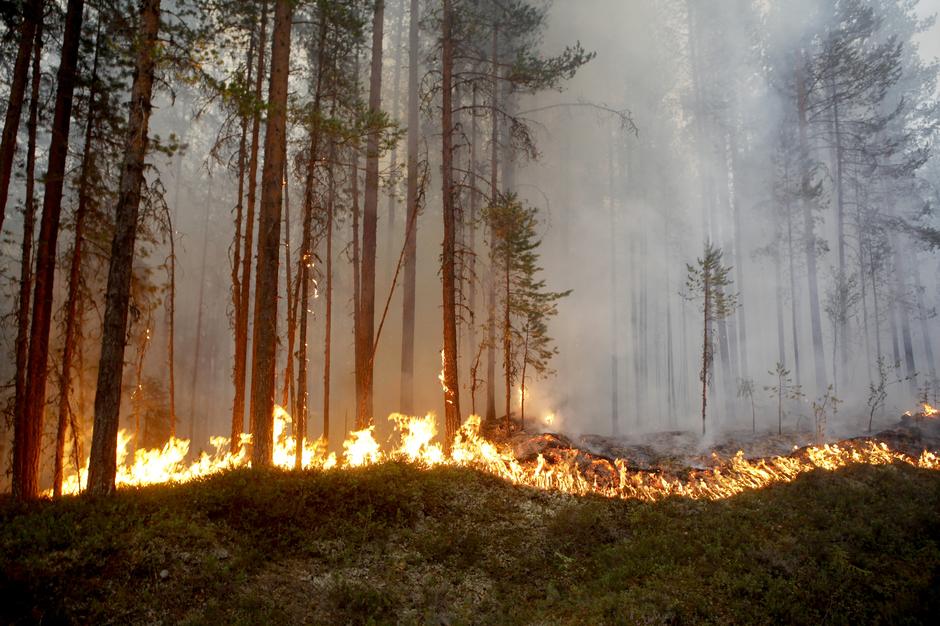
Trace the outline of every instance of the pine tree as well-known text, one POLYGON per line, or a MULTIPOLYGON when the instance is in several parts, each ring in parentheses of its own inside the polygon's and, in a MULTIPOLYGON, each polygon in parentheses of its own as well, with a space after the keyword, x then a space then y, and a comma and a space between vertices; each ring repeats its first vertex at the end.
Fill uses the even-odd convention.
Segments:
POLYGON ((707 389, 712 379, 712 368, 714 353, 714 341, 713 336, 716 324, 732 314, 737 305, 737 295, 728 293, 728 289, 733 284, 730 275, 732 268, 723 265, 723 251, 706 241, 703 257, 697 259, 696 265, 686 264, 687 274, 684 298, 703 302, 701 307, 703 324, 701 367, 699 375, 702 386, 701 396, 702 434, 706 434, 707 389))

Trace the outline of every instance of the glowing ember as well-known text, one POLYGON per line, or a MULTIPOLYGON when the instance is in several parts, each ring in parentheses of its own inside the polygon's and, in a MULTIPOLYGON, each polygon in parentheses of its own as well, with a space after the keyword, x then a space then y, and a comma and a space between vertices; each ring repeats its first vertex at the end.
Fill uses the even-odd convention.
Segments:
MULTIPOLYGON (((445 464, 475 468, 520 485, 580 495, 596 494, 608 497, 654 501, 673 496, 701 499, 726 498, 745 491, 792 480, 801 474, 819 469, 832 470, 854 464, 881 465, 903 463, 926 469, 940 470, 940 458, 927 450, 917 459, 893 450, 883 443, 867 441, 812 447, 787 456, 748 461, 740 451, 733 458, 721 460, 712 469, 691 471, 682 476, 630 470, 622 458, 613 462, 614 474, 602 480, 588 476, 574 463, 551 464, 540 454, 535 462, 523 463, 517 460, 508 446, 499 446, 480 436, 480 417, 470 416, 458 432, 449 458, 445 456, 439 443, 433 442, 436 432, 436 416, 413 417, 393 413, 390 419, 399 435, 399 443, 384 452, 374 436, 374 427, 351 433, 343 445, 342 460, 327 451, 322 440, 304 442, 303 465, 305 469, 325 470, 366 466, 390 459, 398 459, 428 467, 445 464)), ((186 463, 189 441, 172 438, 160 449, 136 451, 132 459, 128 458, 129 435, 123 430, 119 433, 117 487, 188 481, 249 463, 245 445, 236 456, 228 453, 229 441, 223 437, 212 437, 213 454, 203 452, 194 462, 186 463)), ((274 411, 274 464, 287 470, 294 467, 294 438, 289 435, 291 418, 280 406, 274 411)), ((67 477, 62 492, 76 494, 84 486, 87 476, 87 464, 82 470, 67 477)), ((242 434, 242 444, 251 445, 251 436, 242 434)))

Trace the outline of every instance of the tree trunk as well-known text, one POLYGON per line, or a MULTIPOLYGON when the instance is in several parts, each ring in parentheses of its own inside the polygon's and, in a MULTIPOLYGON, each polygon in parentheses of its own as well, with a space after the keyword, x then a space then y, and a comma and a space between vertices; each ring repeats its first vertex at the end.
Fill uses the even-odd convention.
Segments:
POLYGON ((133 261, 145 160, 147 152, 156 45, 160 26, 160 0, 142 0, 140 12, 140 34, 137 42, 135 74, 131 94, 127 141, 116 210, 116 223, 111 252, 102 337, 102 344, 95 401, 95 414, 88 483, 89 494, 102 495, 115 491, 117 435, 119 420, 124 355, 133 261))
MULTIPOLYGON (((486 421, 493 422, 496 418, 495 400, 496 378, 496 265, 496 260, 491 252, 488 284, 487 321, 487 346, 486 365, 487 369, 486 406, 486 421)), ((494 206, 499 202, 498 183, 498 151, 499 141, 498 100, 498 50, 499 28, 497 23, 493 27, 491 50, 491 101, 490 105, 491 127, 490 188, 489 205, 494 206)), ((495 238, 494 224, 491 219, 489 231, 491 246, 495 238)))
POLYGON ((16 143, 25 95, 31 53, 38 44, 36 33, 41 30, 43 15, 43 4, 41 0, 27 0, 23 5, 23 15, 19 30, 19 41, 10 84, 8 102, 0 144, 0 231, 2 231, 12 171, 16 150, 16 143))
POLYGON ((191 444, 195 443, 197 435, 196 427, 197 417, 196 399, 199 392, 199 376, 202 370, 202 350, 205 286, 209 238, 209 230, 210 216, 213 199, 210 180, 206 185, 206 203, 204 227, 202 246, 202 256, 200 269, 199 288, 197 303, 197 317, 195 343, 193 353, 193 362, 189 412, 189 437, 191 444))
MULTIPOLYGON (((380 132, 374 130, 368 134, 366 152, 365 193, 362 222, 362 254, 360 271, 359 322, 356 329, 356 349, 359 354, 359 361, 356 376, 357 400, 357 429, 364 429, 373 422, 373 357, 376 259, 377 214, 379 183, 380 132)), ((381 111, 382 63, 383 53, 384 13, 385 0, 374 0, 369 106, 370 114, 377 116, 381 111)))
POLYGON ((799 126, 801 181, 801 202, 803 210, 804 228, 804 246, 806 261, 808 283, 811 327, 814 353, 815 376, 817 393, 822 393, 827 387, 827 382, 818 289, 816 239, 812 206, 807 197, 811 186, 809 166, 810 151, 807 134, 808 130, 807 114, 808 106, 808 96, 802 69, 798 67, 797 74, 799 126))
POLYGON ((35 42, 32 48, 33 58, 29 109, 27 126, 28 132, 24 218, 17 317, 17 335, 15 345, 15 358, 16 362, 14 404, 14 416, 20 416, 23 412, 26 399, 27 373, 26 369, 29 353, 29 333, 30 293, 33 280, 33 244, 36 212, 35 193, 35 160, 41 75, 40 69, 42 40, 41 26, 35 30, 35 42))
POLYGON ((453 176, 453 65, 454 44, 452 36, 453 17, 451 0, 443 0, 442 65, 442 156, 443 178, 442 188, 444 233, 442 259, 443 312, 443 375, 445 410, 445 446, 448 451, 460 426, 459 387, 457 368, 458 357, 457 338, 455 255, 455 238, 456 216, 453 176))
MULTIPOLYGON (((168 393, 170 428, 170 436, 175 438, 177 434, 175 363, 175 320, 176 298, 176 263, 174 221, 167 213, 170 249, 169 266, 169 292, 167 300, 167 324, 168 328, 167 345, 168 393)), ((178 193, 177 195, 177 207, 178 205, 178 193)))
POLYGON ((418 68, 420 51, 419 46, 419 0, 410 0, 409 32, 408 113, 407 151, 407 187, 406 198, 408 224, 414 224, 406 233, 403 287, 403 324, 402 331, 400 400, 401 410, 410 416, 414 410, 414 348, 416 293, 416 245, 418 200, 418 156, 419 122, 418 68))
MULTIPOLYGON (((234 352, 236 364, 233 368, 233 387, 237 388, 244 380, 244 363, 238 364, 240 339, 239 332, 246 312, 241 307, 243 286, 241 281, 244 217, 244 196, 246 179, 249 121, 249 115, 242 115, 238 155, 238 184, 236 205, 235 232, 233 243, 233 255, 231 272, 232 292, 234 352)), ((246 84, 253 84, 252 74, 254 65, 255 39, 251 36, 246 64, 246 84)), ((232 432, 230 444, 233 453, 239 445, 236 443, 239 433, 232 432)), ((232 431, 236 430, 234 415, 237 409, 233 400, 233 426, 232 431)), ((244 400, 243 394, 239 405, 243 407, 244 400)))
MULTIPOLYGON (((248 182, 244 245, 244 249, 241 259, 242 263, 241 286, 239 309, 241 315, 236 317, 236 340, 234 360, 234 393, 230 444, 232 454, 237 453, 240 447, 240 435, 245 429, 244 416, 246 389, 248 333, 253 252, 258 161, 261 119, 259 106, 255 106, 252 120, 251 143, 248 165, 248 182)), ((256 105, 261 102, 263 81, 265 73, 266 31, 267 21, 267 0, 261 2, 261 16, 259 29, 257 71, 255 72, 254 97, 256 105)))
MULTIPOLYGON (((469 283, 468 307, 469 313, 468 337, 467 344, 470 356, 477 353, 477 298, 476 249, 476 229, 479 211, 480 192, 478 186, 478 156, 479 128, 477 111, 478 107, 478 86, 475 81, 472 86, 471 107, 471 120, 469 170, 470 191, 469 202, 469 217, 465 226, 468 231, 467 256, 469 283)), ((472 413, 475 414, 476 401, 475 397, 476 389, 475 372, 470 380, 472 413)), ((471 368, 474 372, 477 364, 473 363, 471 368)))
POLYGON ((89 177, 94 166, 95 149, 93 145, 93 134, 98 114, 96 99, 97 95, 97 76, 101 38, 101 24, 99 19, 88 99, 88 107, 84 137, 84 146, 78 184, 78 206, 74 217, 75 225, 73 249, 70 261, 69 284, 65 312, 65 325, 59 387, 57 432, 54 465, 53 492, 56 497, 61 495, 63 476, 64 454, 67 427, 72 410, 70 404, 72 362, 76 348, 77 334, 81 327, 81 320, 78 316, 78 302, 80 298, 81 274, 84 240, 84 232, 89 196, 89 177))
MULTIPOLYGON (((400 0, 398 4, 398 11, 395 17, 395 31, 392 46, 394 53, 393 89, 391 119, 395 122, 399 122, 401 95, 401 73, 403 57, 402 46, 404 35, 404 26, 405 6, 408 0, 400 0)), ((391 272, 394 265, 392 261, 394 235, 398 200, 397 189, 397 184, 392 187, 388 196, 388 222, 386 226, 386 249, 389 256, 388 271, 391 272)), ((398 164, 398 146, 397 142, 392 147, 390 155, 390 169, 394 177, 398 164)), ((397 177, 393 179, 397 182, 397 177)))
POLYGON ((609 328, 611 345, 610 364, 610 372, 611 432, 614 437, 619 436, 619 386, 618 355, 619 337, 617 320, 618 302, 617 257, 616 236, 616 212, 614 202, 614 184, 613 143, 611 138, 608 147, 608 203, 610 238, 609 244, 610 282, 610 324, 609 328))
POLYGON ((333 290, 333 227, 335 195, 335 182, 332 169, 336 166, 336 156, 335 139, 330 140, 330 154, 331 166, 328 173, 329 183, 327 207, 326 244, 326 273, 325 278, 326 282, 324 332, 323 404, 323 440, 328 446, 330 437, 330 402, 331 380, 331 349, 333 290))
POLYGON ((26 400, 23 412, 15 417, 15 439, 12 484, 13 496, 19 499, 32 499, 38 496, 39 465, 48 368, 49 337, 53 299, 57 240, 60 221, 62 198, 79 42, 81 34, 83 0, 68 0, 57 82, 55 105, 47 163, 43 209, 38 240, 27 375, 26 400))
POLYGON ((702 410, 701 414, 702 418, 702 435, 706 435, 706 417, 708 376, 710 365, 709 330, 709 322, 710 294, 711 286, 706 276, 704 284, 703 327, 703 339, 702 362, 701 378, 702 386, 702 410))
POLYGON ((315 180, 317 158, 320 150, 321 131, 319 125, 322 97, 322 89, 326 60, 327 17, 321 15, 319 32, 316 86, 314 96, 314 121, 311 130, 308 175, 308 188, 304 202, 304 213, 302 239, 298 271, 298 279, 300 288, 298 308, 299 316, 298 372, 296 389, 297 397, 297 404, 294 417, 296 426, 295 469, 302 469, 303 442, 307 429, 308 397, 307 353, 308 311, 310 272, 313 262, 313 188, 312 184, 315 180))
POLYGON ((273 416, 276 368, 278 269, 281 212, 283 196, 282 179, 286 154, 286 122, 287 96, 293 4, 290 0, 275 0, 275 18, 273 31, 268 113, 265 138, 255 301, 251 388, 252 463, 255 468, 270 466, 273 459, 273 416))
MULTIPOLYGON (((788 269, 791 305, 791 322, 793 343, 794 372, 796 385, 801 385, 801 375, 799 351, 799 324, 795 269, 795 255, 793 243, 793 224, 791 207, 788 200, 786 205, 787 217, 787 243, 788 269)), ((788 179, 785 185, 789 186, 788 179)))
POLYGON ((511 415, 512 371, 511 314, 511 253, 508 243, 504 243, 506 250, 504 261, 503 274, 504 304, 502 325, 503 353, 505 396, 505 418, 507 434, 511 434, 512 430, 511 415))

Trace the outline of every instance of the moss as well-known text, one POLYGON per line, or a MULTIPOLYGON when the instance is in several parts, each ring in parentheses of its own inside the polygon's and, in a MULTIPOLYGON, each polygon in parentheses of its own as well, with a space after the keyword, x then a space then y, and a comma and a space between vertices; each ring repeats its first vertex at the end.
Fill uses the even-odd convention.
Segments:
POLYGON ((940 474, 907 466, 857 467, 810 473, 795 481, 713 503, 675 499, 655 504, 572 497, 520 488, 470 470, 444 468, 425 471, 397 462, 358 470, 326 472, 235 471, 194 483, 124 491, 105 499, 70 498, 24 506, 5 500, 0 510, 0 622, 33 623, 452 623, 930 623, 940 607, 940 474))

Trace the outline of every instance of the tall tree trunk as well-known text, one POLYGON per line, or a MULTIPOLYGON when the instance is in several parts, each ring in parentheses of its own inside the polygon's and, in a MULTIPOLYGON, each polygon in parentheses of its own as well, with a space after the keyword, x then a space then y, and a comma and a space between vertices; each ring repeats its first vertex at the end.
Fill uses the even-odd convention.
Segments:
MULTIPOLYGON (((838 92, 835 87, 833 77, 830 91, 833 116, 833 128, 835 168, 835 185, 837 218, 836 222, 837 232, 838 267, 839 273, 843 280, 847 278, 845 255, 845 223, 844 156, 838 92)), ((838 342, 834 339, 834 345, 839 342, 841 347, 842 377, 846 377, 848 360, 847 343, 847 323, 842 323, 834 332, 840 335, 838 342)), ((834 384, 838 385, 839 381, 834 374, 834 384)), ((837 369, 835 363, 833 367, 834 373, 837 369)), ((834 351, 833 359, 837 358, 834 351)))
POLYGON ((504 302, 502 326, 504 381, 505 390, 504 397, 506 430, 508 436, 512 433, 511 410, 512 376, 511 309, 511 252, 508 244, 503 243, 506 247, 503 270, 503 294, 504 302))
POLYGON ((257 176, 261 121, 260 106, 265 68, 266 33, 268 6, 267 0, 262 0, 261 5, 261 15, 259 29, 257 69, 254 80, 254 111, 252 121, 251 142, 248 165, 248 184, 244 244, 244 248, 241 259, 242 265, 240 301, 239 308, 241 315, 236 317, 236 340, 234 360, 234 393, 230 444, 232 453, 237 453, 240 446, 240 434, 245 430, 244 417, 246 390, 248 331, 253 253, 257 176))
MULTIPOLYGON (((233 334, 235 362, 232 373, 234 387, 238 396, 237 386, 242 382, 241 401, 238 405, 243 411, 244 397, 244 352, 240 353, 240 332, 246 313, 241 306, 243 290, 247 290, 247 286, 243 286, 241 281, 244 219, 244 197, 246 177, 249 123, 249 114, 242 114, 241 130, 238 153, 238 185, 235 212, 235 233, 232 246, 233 254, 231 271, 233 319, 233 334), (242 362, 238 364, 241 356, 242 362)), ((246 84, 252 84, 254 64, 255 40, 252 33, 246 63, 246 84)), ((237 450, 240 426, 235 433, 235 414, 238 409, 235 404, 239 400, 235 399, 233 403, 233 425, 230 445, 233 452, 237 450)))
POLYGON ((736 129, 732 129, 729 134, 730 163, 733 188, 732 205, 733 216, 734 260, 736 289, 739 294, 740 305, 735 312, 737 323, 740 371, 738 376, 742 379, 749 379, 749 371, 747 353, 747 325, 746 308, 742 298, 745 291, 744 281, 745 277, 744 267, 746 256, 743 251, 743 242, 741 222, 741 192, 740 187, 742 178, 739 163, 740 156, 738 146, 736 129))
POLYGON ((614 161, 613 140, 610 138, 608 148, 608 204, 610 236, 609 254, 610 288, 610 372, 611 432, 614 437, 619 436, 619 367, 618 357, 619 337, 617 319, 618 304, 617 255, 616 238, 616 211, 614 201, 614 161))
POLYGON ((119 420, 124 355, 133 261, 145 160, 147 152, 156 45, 160 26, 160 0, 142 0, 140 12, 140 32, 137 42, 135 74, 131 94, 127 141, 116 210, 116 223, 111 252, 102 337, 102 344, 95 401, 95 414, 88 482, 89 494, 101 495, 115 491, 117 435, 119 420))
POLYGON ((442 257, 443 319, 443 375, 445 410, 445 445, 448 451, 460 426, 459 387, 457 368, 458 359, 457 336, 455 254, 455 238, 456 216, 453 176, 453 65, 454 44, 452 36, 453 17, 451 0, 443 0, 442 55, 442 154, 443 180, 442 184, 444 233, 442 257))
POLYGON ((328 30, 328 22, 325 16, 320 17, 316 86, 314 96, 314 121, 311 129, 308 179, 311 184, 304 202, 304 213, 302 239, 298 272, 298 280, 300 284, 299 303, 299 326, 300 336, 298 348, 297 407, 295 411, 296 437, 296 446, 295 467, 301 470, 302 462, 303 443, 307 430, 308 397, 307 350, 309 285, 311 279, 310 272, 313 262, 313 189, 312 184, 315 180, 317 159, 320 151, 321 131, 319 124, 321 109, 323 80, 326 72, 326 42, 328 30))
POLYGON ((414 348, 416 293, 416 256, 418 197, 418 150, 419 118, 418 69, 420 51, 419 46, 419 0, 410 0, 409 27, 408 115, 407 146, 407 189, 406 193, 407 213, 407 222, 415 225, 406 231, 403 288, 403 322, 402 333, 400 399, 401 410, 406 414, 412 414, 414 410, 414 348))
POLYGON ((702 435, 706 435, 706 419, 707 397, 708 377, 711 364, 710 347, 710 328, 709 317, 711 286, 706 274, 704 285, 703 326, 703 340, 702 361, 701 378, 702 386, 701 399, 702 435))
POLYGON ((803 211, 804 229, 804 247, 807 273, 811 328, 814 353, 816 392, 820 394, 825 392, 827 384, 818 288, 816 238, 812 203, 808 199, 812 184, 809 167, 810 151, 808 136, 808 96, 802 67, 797 67, 797 100, 799 120, 799 135, 801 202, 803 211))
POLYGON ((53 492, 56 497, 61 496, 66 433, 72 411, 70 403, 72 366, 81 319, 77 316, 81 285, 81 272, 84 242, 84 230, 89 198, 89 179, 94 163, 95 149, 93 143, 95 126, 98 121, 97 99, 99 51, 101 44, 101 23, 99 17, 88 99, 83 151, 78 184, 78 203, 74 218, 74 241, 70 264, 68 292, 65 310, 65 322, 58 402, 58 415, 53 484, 53 492))
POLYGON ((203 233, 202 250, 202 256, 200 268, 199 289, 197 303, 197 317, 195 343, 193 354, 193 362, 189 412, 189 440, 194 443, 198 434, 196 430, 197 416, 196 399, 199 394, 199 376, 202 370, 202 345, 205 289, 209 236, 210 213, 213 202, 210 178, 206 186, 206 208, 203 233))
MULTIPOLYGON (((373 420, 373 359, 376 257, 377 216, 379 184, 379 145, 381 133, 374 129, 367 136, 366 157, 365 194, 362 221, 362 254, 360 271, 359 322, 356 329, 355 343, 359 358, 356 376, 357 402, 357 429, 366 428, 373 420)), ((382 66, 385 0, 374 0, 369 106, 370 113, 377 117, 381 111, 382 66)))
MULTIPOLYGON (((168 223, 170 251, 168 272, 169 276, 169 291, 166 302, 167 310, 167 357, 168 379, 168 394, 170 429, 170 436, 175 438, 177 433, 176 394, 175 361, 175 321, 176 299, 176 262, 174 221, 170 216, 168 211, 167 217, 168 223)), ((178 193, 177 195, 177 207, 178 205, 178 193)))
POLYGON ((15 343, 15 358, 16 362, 14 404, 14 417, 23 414, 26 399, 27 373, 26 369, 29 353, 29 329, 30 293, 33 280, 33 244, 36 212, 35 191, 35 161, 41 75, 40 69, 42 41, 41 25, 35 31, 29 110, 27 123, 28 131, 23 235, 22 239, 20 277, 17 317, 17 335, 15 343))
POLYGON ((331 354, 333 287, 333 227, 335 196, 335 181, 333 173, 336 162, 336 151, 335 140, 331 138, 330 145, 330 156, 331 166, 328 173, 329 183, 327 207, 326 242, 326 273, 325 278, 326 282, 324 332, 323 404, 323 440, 328 445, 330 437, 330 402, 331 380, 331 354))
MULTIPOLYGON (((283 208, 284 240, 283 238, 285 274, 286 334, 287 341, 284 372, 280 404, 294 416, 296 409, 293 402, 293 378, 294 346, 296 329, 297 309, 297 304, 299 300, 299 289, 300 283, 292 280, 291 261, 291 245, 290 226, 291 220, 288 187, 286 183, 286 170, 282 175, 284 176, 283 191, 284 189, 283 208)), ((313 179, 308 178, 308 191, 313 179)), ((296 417, 293 423, 297 426, 296 417)), ((298 256, 298 265, 300 261, 298 256)))
POLYGON ((275 0, 275 18, 273 31, 268 113, 265 140, 255 304, 251 394, 251 417, 253 438, 252 463, 255 468, 271 465, 273 452, 273 417, 276 365, 278 265, 282 194, 282 178, 286 156, 286 112, 293 2, 289 0, 275 0))
POLYGON ((12 484, 13 496, 19 499, 32 499, 38 496, 39 465, 48 368, 49 337, 53 299, 57 240, 60 221, 62 198, 79 42, 81 34, 83 0, 68 0, 57 82, 55 104, 45 180, 45 189, 36 258, 36 267, 29 349, 26 401, 23 412, 15 417, 15 439, 12 484))
POLYGON ((16 143, 25 95, 30 59, 35 46, 37 30, 41 30, 43 15, 43 4, 41 0, 27 0, 23 5, 23 15, 19 30, 19 40, 8 97, 8 102, 0 144, 0 231, 2 231, 12 171, 16 150, 16 143))
MULTIPOLYGON (((478 186, 478 159, 479 127, 477 110, 478 106, 478 86, 475 81, 472 86, 471 105, 471 121, 469 171, 470 190, 469 201, 469 214, 465 228, 468 232, 467 255, 467 272, 469 279, 468 287, 469 291, 468 300, 469 319, 467 345, 469 350, 468 355, 474 355, 478 352, 477 337, 477 286, 476 263, 476 236, 477 222, 479 213, 480 193, 478 186)), ((476 400, 475 396, 476 390, 475 372, 477 363, 473 362, 471 366, 472 375, 470 383, 472 413, 475 413, 476 400)))
POLYGON ((925 359, 928 367, 928 371, 930 379, 927 383, 929 389, 936 393, 938 384, 936 363, 934 355, 932 340, 933 338, 928 321, 930 314, 925 305, 924 296, 924 290, 922 282, 919 264, 915 264, 914 271, 914 276, 916 296, 916 302, 918 314, 917 318, 920 323, 920 329, 924 344, 925 359))
MULTIPOLYGON (((487 320, 486 391, 486 421, 493 422, 496 418, 495 400, 496 380, 496 289, 497 277, 496 260, 491 252, 488 282, 487 320)), ((490 195, 489 202, 492 207, 499 202, 498 183, 498 153, 500 128, 498 114, 498 52, 499 30, 498 23, 494 23, 493 27, 491 47, 491 100, 490 104, 491 130, 490 179, 490 195)), ((489 231, 491 246, 495 238, 494 224, 491 219, 489 231)))
MULTIPOLYGON (((395 31, 392 46, 394 53, 393 89, 391 119, 395 122, 399 122, 401 103, 401 71, 403 63, 403 48, 405 7, 408 0, 399 0, 395 20, 395 31)), ((392 260, 394 253, 393 245, 398 199, 398 186, 396 183, 392 188, 388 196, 388 222, 386 226, 386 249, 389 256, 388 271, 392 273, 394 264, 392 260)), ((390 155, 390 171, 394 174, 398 166, 398 146, 397 142, 392 147, 390 155)), ((397 177, 393 179, 397 182, 397 177)))
MULTIPOLYGON (((792 208, 788 199, 786 203, 787 237, 788 270, 791 306, 791 321, 793 344, 794 372, 796 385, 801 386, 801 373, 799 345, 799 338, 798 293, 796 289, 795 260, 792 208)), ((785 184, 789 189, 789 179, 787 178, 785 184)))

